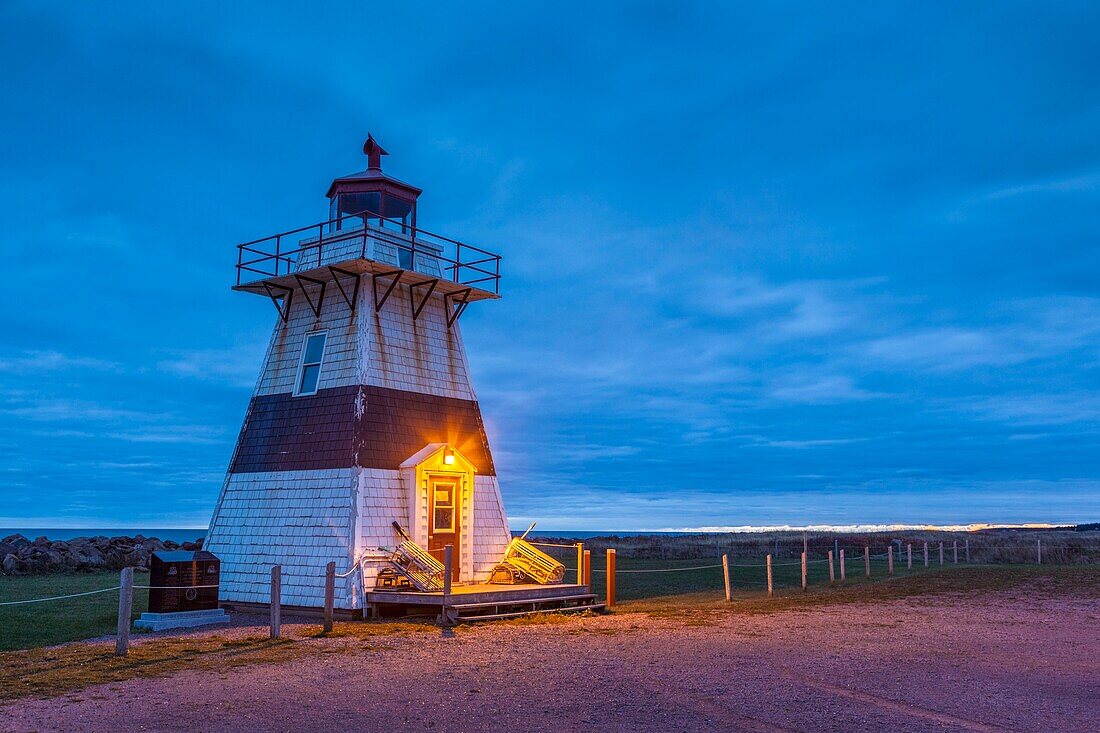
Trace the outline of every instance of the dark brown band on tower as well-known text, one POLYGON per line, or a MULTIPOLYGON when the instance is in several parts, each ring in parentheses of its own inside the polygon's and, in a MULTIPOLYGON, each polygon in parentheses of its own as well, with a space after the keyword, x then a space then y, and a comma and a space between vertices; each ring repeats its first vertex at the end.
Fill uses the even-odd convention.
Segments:
POLYGON ((448 442, 473 463, 482 475, 496 475, 477 402, 373 386, 351 386, 322 390, 311 396, 295 397, 289 394, 259 395, 251 400, 230 468, 231 473, 313 470, 361 467, 396 470, 402 462, 429 443, 448 442))

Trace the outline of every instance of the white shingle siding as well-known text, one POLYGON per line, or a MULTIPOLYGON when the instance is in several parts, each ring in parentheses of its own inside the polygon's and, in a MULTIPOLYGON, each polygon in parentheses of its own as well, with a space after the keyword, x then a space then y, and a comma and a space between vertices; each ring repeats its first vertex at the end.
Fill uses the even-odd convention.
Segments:
MULTIPOLYGON (((328 562, 335 561, 338 573, 348 570, 356 554, 354 541, 357 483, 355 469, 232 474, 228 477, 211 523, 205 547, 220 558, 222 571, 220 595, 223 601, 270 602, 270 570, 273 565, 282 565, 282 604, 301 606, 321 606, 323 602, 325 568, 328 562)), ((360 600, 355 575, 337 581, 336 605, 341 608, 357 608, 360 600)))

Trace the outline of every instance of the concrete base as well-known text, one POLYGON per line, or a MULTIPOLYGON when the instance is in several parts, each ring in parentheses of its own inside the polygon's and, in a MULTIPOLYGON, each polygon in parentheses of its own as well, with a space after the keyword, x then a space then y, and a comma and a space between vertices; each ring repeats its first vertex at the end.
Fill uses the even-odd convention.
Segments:
POLYGON ((155 613, 145 612, 134 623, 135 628, 156 631, 168 629, 218 624, 226 624, 230 623, 230 617, 223 608, 216 609, 195 611, 164 613, 155 613))

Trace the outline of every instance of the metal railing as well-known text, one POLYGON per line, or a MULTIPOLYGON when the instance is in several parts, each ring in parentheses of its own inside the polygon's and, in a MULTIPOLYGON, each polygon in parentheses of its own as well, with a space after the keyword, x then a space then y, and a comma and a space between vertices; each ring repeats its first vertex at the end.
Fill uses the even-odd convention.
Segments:
POLYGON ((295 229, 237 245, 238 253, 236 285, 244 285, 358 258, 377 260, 376 253, 393 251, 392 260, 381 260, 397 269, 437 274, 456 283, 499 294, 501 256, 477 247, 411 226, 402 221, 364 212, 358 215, 349 215, 295 229), (386 223, 392 224, 396 229, 384 228, 386 223), (353 223, 355 228, 344 228, 353 223))

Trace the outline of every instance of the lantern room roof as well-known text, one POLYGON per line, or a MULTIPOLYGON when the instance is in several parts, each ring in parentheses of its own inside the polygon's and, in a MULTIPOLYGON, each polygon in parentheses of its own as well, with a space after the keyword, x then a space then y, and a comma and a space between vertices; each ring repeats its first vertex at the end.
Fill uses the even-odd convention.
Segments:
POLYGON ((388 154, 374 139, 370 133, 363 147, 364 154, 368 156, 368 166, 365 170, 339 177, 333 180, 326 194, 329 198, 341 192, 353 192, 383 190, 401 195, 414 200, 422 193, 422 189, 394 178, 384 173, 381 168, 381 156, 388 154))

